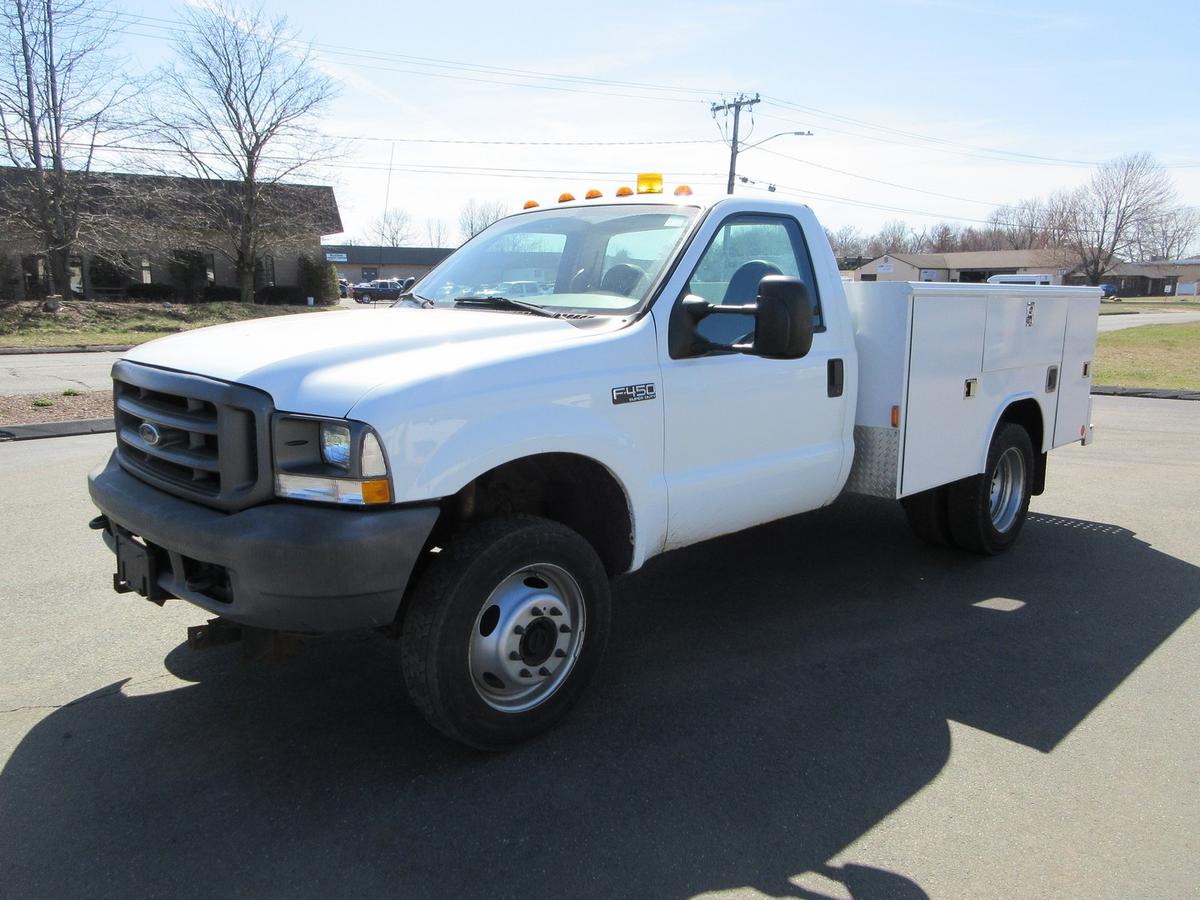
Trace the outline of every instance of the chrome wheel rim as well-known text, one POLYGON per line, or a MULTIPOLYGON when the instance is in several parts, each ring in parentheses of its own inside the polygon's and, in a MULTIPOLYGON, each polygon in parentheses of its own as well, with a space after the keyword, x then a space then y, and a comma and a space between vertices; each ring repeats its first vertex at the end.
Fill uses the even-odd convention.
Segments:
POLYGON ((491 707, 502 712, 515 713, 526 711, 540 705, 560 687, 574 667, 583 644, 585 629, 585 611, 582 591, 574 577, 562 567, 548 563, 537 563, 518 570, 501 581, 484 602, 473 624, 470 638, 468 660, 472 682, 479 697, 491 707))
POLYGON ((1009 447, 1001 454, 992 473, 990 492, 990 513, 993 526, 999 532, 1003 533, 1008 531, 1016 521, 1024 498, 1025 474, 1025 459, 1017 448, 1009 447))

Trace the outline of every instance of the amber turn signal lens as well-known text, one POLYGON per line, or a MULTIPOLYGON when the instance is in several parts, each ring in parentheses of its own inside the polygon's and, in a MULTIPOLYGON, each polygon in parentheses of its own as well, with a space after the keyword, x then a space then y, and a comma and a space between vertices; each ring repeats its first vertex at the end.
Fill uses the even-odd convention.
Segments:
POLYGON ((900 408, 898 405, 894 405, 891 410, 891 426, 894 428, 898 428, 900 423, 900 408))
POLYGON ((585 196, 585 199, 594 199, 599 198, 603 196, 601 192, 597 189, 593 188, 588 190, 585 196))
POLYGON ((391 501, 389 484, 386 479, 363 481, 361 485, 362 491, 362 496, 364 504, 376 504, 387 503, 391 501))
POLYGON ((540 204, 535 200, 532 199, 525 202, 523 209, 529 209, 538 207, 540 204))
POLYGON ((575 199, 574 195, 568 192, 565 192, 559 195, 558 202, 560 203, 574 201, 575 199))
POLYGON ((674 189, 674 196, 692 196, 693 192, 689 185, 680 185, 674 189))
POLYGON ((630 187, 626 186, 621 186, 616 192, 616 197, 627 197, 633 195, 633 191, 630 187))

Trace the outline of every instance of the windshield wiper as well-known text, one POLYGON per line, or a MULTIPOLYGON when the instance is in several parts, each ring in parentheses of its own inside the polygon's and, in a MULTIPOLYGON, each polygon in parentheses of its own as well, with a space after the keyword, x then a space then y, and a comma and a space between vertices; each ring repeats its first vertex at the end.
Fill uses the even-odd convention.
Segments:
POLYGON ((457 305, 476 305, 495 308, 525 311, 544 316, 556 318, 562 317, 560 313, 526 301, 500 296, 465 296, 456 298, 453 302, 457 305))
POLYGON ((424 308, 432 308, 434 304, 433 300, 425 297, 412 291, 408 291, 401 294, 397 299, 397 303, 408 300, 415 300, 424 308))

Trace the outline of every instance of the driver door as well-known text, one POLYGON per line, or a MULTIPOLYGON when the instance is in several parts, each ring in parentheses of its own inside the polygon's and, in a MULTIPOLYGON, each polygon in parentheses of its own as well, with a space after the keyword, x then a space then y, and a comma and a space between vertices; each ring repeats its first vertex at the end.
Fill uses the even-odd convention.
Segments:
MULTIPOLYGON (((717 350, 689 358, 672 359, 665 342, 660 340, 665 422, 664 469, 668 499, 667 548, 680 546, 825 505, 835 496, 845 452, 844 423, 846 397, 831 397, 828 360, 844 355, 825 329, 811 261, 799 222, 788 216, 736 212, 720 222, 674 302, 694 293, 718 305, 754 304, 759 279, 770 273, 801 277, 808 285, 814 306, 815 332, 811 351, 799 360, 768 359, 735 351, 717 350)), ((701 335, 724 345, 751 339, 754 331, 753 316, 725 315, 708 317, 699 324, 701 335)), ((666 335, 669 306, 660 302, 655 309, 659 335, 666 335)))

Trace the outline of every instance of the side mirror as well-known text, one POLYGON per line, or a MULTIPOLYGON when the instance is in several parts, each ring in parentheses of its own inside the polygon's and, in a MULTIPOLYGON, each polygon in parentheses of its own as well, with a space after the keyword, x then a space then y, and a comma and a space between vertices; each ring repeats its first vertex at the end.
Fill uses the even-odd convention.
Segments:
POLYGON ((802 358, 810 351, 813 337, 813 306, 805 284, 800 278, 778 275, 768 275, 760 279, 756 304, 741 306, 711 304, 694 294, 681 298, 672 311, 668 326, 668 347, 671 358, 685 358, 717 350, 731 350, 770 358, 789 359, 802 358), (711 342, 698 333, 698 323, 708 316, 718 314, 731 315, 751 315, 756 318, 753 344, 728 346, 711 342))
POLYGON ((810 351, 813 338, 813 305, 805 283, 799 278, 777 275, 767 275, 760 281, 756 306, 756 324, 753 351, 756 355, 772 358, 791 359, 803 358, 810 351))

